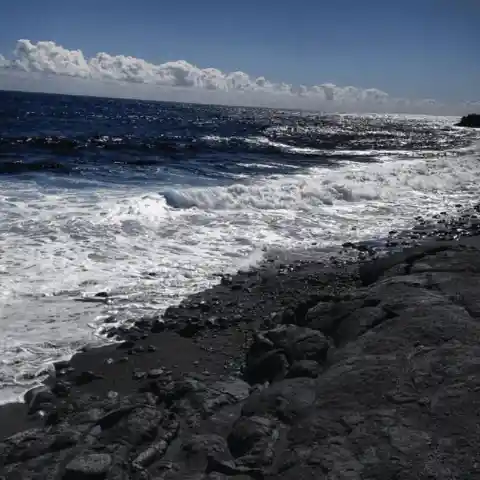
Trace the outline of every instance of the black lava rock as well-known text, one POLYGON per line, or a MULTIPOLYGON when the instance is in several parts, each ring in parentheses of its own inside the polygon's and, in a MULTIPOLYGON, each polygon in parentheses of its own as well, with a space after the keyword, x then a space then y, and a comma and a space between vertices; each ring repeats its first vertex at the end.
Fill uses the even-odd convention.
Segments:
POLYGON ((199 332, 203 329, 203 325, 199 322, 196 321, 194 322, 191 321, 187 323, 180 327, 178 331, 179 335, 185 338, 191 338, 193 337, 199 332))
POLYGON ((76 457, 66 465, 64 478, 75 480, 87 479, 98 479, 105 478, 109 470, 112 463, 111 455, 104 453, 91 453, 83 453, 76 457))
POLYGON ((301 360, 293 363, 287 375, 287 378, 298 378, 302 377, 311 378, 316 378, 322 370, 320 366, 316 361, 312 360, 301 360))
POLYGON ((463 116, 457 126, 468 127, 476 128, 480 128, 480 114, 468 114, 470 115, 463 116))
POLYGON ((25 402, 28 406, 28 412, 32 414, 47 407, 47 408, 54 403, 55 397, 51 390, 46 386, 38 386, 26 392, 24 398, 25 402))

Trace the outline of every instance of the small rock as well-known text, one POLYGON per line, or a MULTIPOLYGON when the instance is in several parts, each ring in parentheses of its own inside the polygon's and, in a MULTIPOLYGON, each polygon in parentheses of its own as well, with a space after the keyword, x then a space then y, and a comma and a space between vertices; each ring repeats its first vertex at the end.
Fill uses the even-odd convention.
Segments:
POLYGON ((104 453, 85 453, 79 455, 76 457, 66 465, 64 479, 67 480, 96 480, 105 478, 109 470, 112 463, 111 455, 104 453))
POLYGON ((135 380, 141 380, 147 377, 147 373, 145 372, 139 371, 135 371, 134 373, 133 371, 132 378, 135 380))
POLYGON ((149 465, 159 458, 163 456, 168 446, 167 442, 161 440, 155 443, 150 446, 145 450, 138 455, 132 463, 135 468, 139 470, 149 465))
POLYGON ((142 331, 147 331, 151 330, 152 325, 156 320, 157 322, 157 318, 154 318, 145 316, 135 321, 135 326, 136 328, 141 330, 142 331))
POLYGON ((291 325, 284 325, 270 330, 265 333, 266 338, 273 343, 274 347, 283 351, 290 362, 297 360, 314 360, 321 362, 326 358, 326 354, 330 345, 329 342, 323 333, 313 329, 291 325))
POLYGON ((35 413, 41 410, 47 406, 51 406, 55 401, 55 397, 52 391, 46 386, 38 386, 26 392, 24 396, 25 403, 28 405, 28 413, 31 414, 35 413))
POLYGON ((148 377, 153 379, 161 376, 164 374, 164 370, 162 368, 158 368, 156 369, 152 369, 148 371, 148 377))
POLYGON ((210 316, 206 321, 206 325, 211 328, 219 326, 218 325, 218 318, 215 316, 210 316))
POLYGON ((95 294, 95 297, 100 298, 106 298, 110 295, 107 292, 103 291, 101 292, 99 292, 95 294))
POLYGON ((110 400, 114 400, 118 398, 119 394, 118 392, 114 391, 108 391, 107 396, 110 400))
POLYGON ((233 282, 232 277, 229 275, 223 275, 221 279, 221 285, 228 286, 230 286, 233 282))
POLYGON ((221 392, 226 395, 231 401, 235 402, 239 402, 245 400, 249 395, 249 385, 244 381, 240 379, 236 378, 232 378, 222 381, 218 382, 213 385, 214 390, 221 392))
POLYGON ((67 382, 57 381, 54 386, 53 385, 52 392, 58 397, 67 397, 70 391, 70 386, 67 382))
POLYGON ((147 351, 151 353, 156 352, 157 348, 156 347, 152 345, 148 345, 147 350, 147 351))

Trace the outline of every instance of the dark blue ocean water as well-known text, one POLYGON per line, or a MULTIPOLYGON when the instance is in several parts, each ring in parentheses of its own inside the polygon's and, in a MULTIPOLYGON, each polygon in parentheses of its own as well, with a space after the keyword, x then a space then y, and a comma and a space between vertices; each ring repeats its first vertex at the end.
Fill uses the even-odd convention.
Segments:
POLYGON ((50 361, 69 355, 84 343, 105 341, 96 336, 107 316, 121 324, 141 315, 155 314, 219 280, 217 275, 255 264, 269 251, 320 256, 340 243, 381 237, 392 229, 408 227, 416 215, 455 209, 456 203, 478 202, 480 171, 474 131, 453 126, 458 118, 387 115, 335 115, 277 110, 9 92, 0 92, 0 339, 0 402, 23 391, 50 361), (108 291, 110 303, 88 302, 100 291, 108 291))
POLYGON ((179 179, 184 182, 213 184, 228 182, 240 175, 259 175, 290 172, 293 167, 300 169, 323 164, 335 165, 336 161, 345 159, 346 152, 351 151, 350 158, 363 162, 376 160, 375 154, 368 155, 369 150, 410 151, 437 151, 469 145, 469 136, 449 136, 450 127, 432 129, 430 122, 374 117, 323 116, 316 113, 304 113, 266 109, 184 104, 14 92, 0 92, 0 175, 17 175, 21 178, 52 179, 70 178, 72 185, 93 182, 120 184, 147 182, 178 183, 179 179))

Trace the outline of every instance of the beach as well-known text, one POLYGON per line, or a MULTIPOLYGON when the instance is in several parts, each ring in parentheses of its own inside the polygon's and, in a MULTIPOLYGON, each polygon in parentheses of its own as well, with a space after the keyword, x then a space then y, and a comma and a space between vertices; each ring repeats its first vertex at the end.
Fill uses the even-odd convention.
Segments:
POLYGON ((323 115, 318 113, 2 92, 4 103, 14 111, 0 142, 3 149, 0 236, 2 253, 0 331, 3 338, 0 369, 0 475, 6 478, 125 479, 238 479, 342 478, 354 479, 475 478, 477 463, 479 309, 477 299, 479 277, 478 133, 456 126, 457 118, 396 115, 323 115))
POLYGON ((476 208, 457 217, 443 217, 419 239, 415 230, 392 235, 382 246, 348 245, 327 263, 296 261, 279 265, 273 260, 260 269, 242 272, 166 311, 164 319, 142 319, 124 335, 122 343, 81 353, 56 366, 57 375, 25 403, 16 423, 4 421, 6 409, 1 411, 2 425, 8 425, 14 435, 2 442, 2 474, 9 478, 48 478, 199 478, 329 478, 348 474, 352 478, 416 478, 426 475, 464 477, 478 472, 477 446, 478 372, 479 309, 478 302, 480 231, 476 208), (28 408, 31 413, 31 429, 19 434, 28 408))

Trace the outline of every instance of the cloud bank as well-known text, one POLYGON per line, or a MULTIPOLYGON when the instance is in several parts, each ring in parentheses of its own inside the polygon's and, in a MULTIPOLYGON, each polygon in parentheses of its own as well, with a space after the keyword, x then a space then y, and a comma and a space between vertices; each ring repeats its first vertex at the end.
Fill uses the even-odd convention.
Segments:
MULTIPOLYGON (((187 101, 192 101, 191 94, 195 93, 193 100, 232 102, 248 104, 258 102, 266 106, 306 107, 330 110, 385 111, 425 111, 426 113, 441 109, 442 105, 433 100, 411 100, 394 98, 384 91, 374 88, 343 87, 328 83, 309 86, 272 82, 262 76, 255 78, 241 71, 227 73, 215 68, 200 68, 184 60, 172 61, 157 65, 135 57, 120 55, 112 55, 102 52, 90 58, 86 58, 81 50, 69 50, 51 41, 40 41, 36 43, 23 38, 17 42, 12 58, 8 60, 0 54, 0 70, 4 73, 43 74, 47 77, 58 76, 65 78, 87 80, 91 82, 135 86, 141 85, 149 87, 148 91, 152 92, 152 87, 159 88, 167 99, 177 100, 174 90, 190 93, 187 101)), ((88 88, 84 88, 80 93, 89 93, 88 88)))

